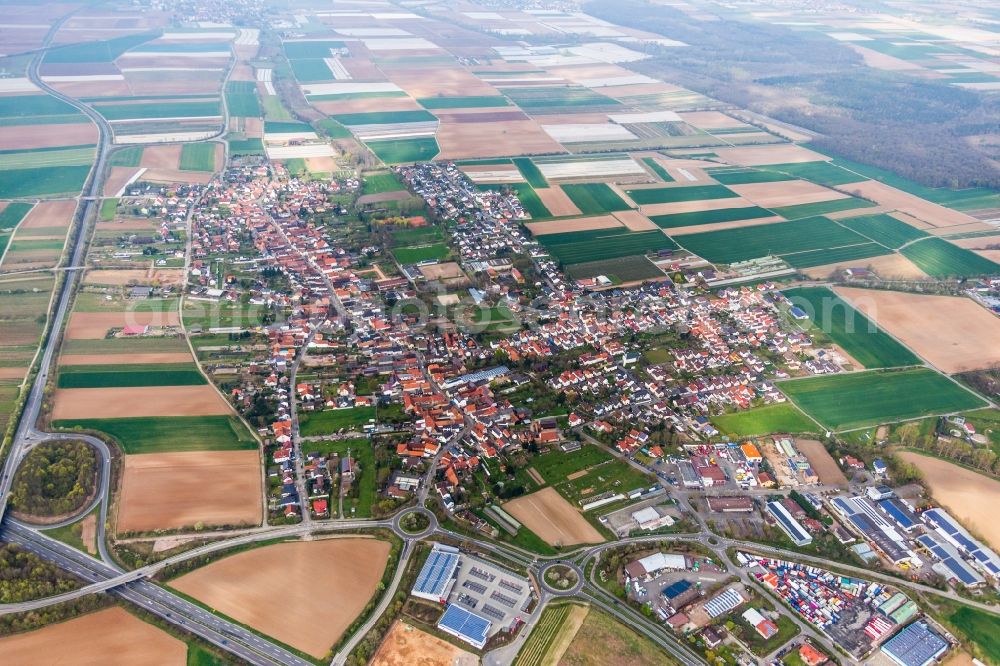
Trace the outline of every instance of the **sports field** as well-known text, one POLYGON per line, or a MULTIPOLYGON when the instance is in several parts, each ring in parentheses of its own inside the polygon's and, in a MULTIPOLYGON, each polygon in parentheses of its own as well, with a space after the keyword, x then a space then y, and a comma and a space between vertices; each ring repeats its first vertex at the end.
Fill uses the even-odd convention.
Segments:
POLYGON ((725 222, 756 219, 774 216, 770 210, 754 206, 738 208, 727 208, 650 216, 650 220, 662 228, 676 228, 705 225, 725 222))
POLYGON ((890 249, 897 249, 909 242, 921 238, 926 238, 928 234, 889 215, 883 214, 878 214, 839 219, 839 223, 890 249))
POLYGON ((195 385, 207 384, 206 380, 192 363, 173 363, 169 364, 89 365, 76 365, 62 368, 59 373, 58 384, 59 388, 84 388, 195 385))
POLYGON ((71 429, 75 427, 103 432, 114 438, 126 454, 190 451, 254 450, 259 445, 243 424, 234 417, 217 415, 203 416, 152 417, 58 420, 52 422, 56 428, 71 429))
POLYGON ((794 303, 807 312, 813 325, 867 369, 886 368, 921 364, 920 358, 885 332, 863 314, 825 287, 803 287, 782 292, 794 303))
POLYGON ((384 162, 388 164, 394 164, 425 161, 433 159, 438 153, 440 149, 434 137, 419 137, 415 138, 376 140, 365 142, 369 149, 384 162))
POLYGON ((791 433, 816 432, 820 427, 790 403, 780 403, 742 411, 719 415, 711 418, 712 423, 724 433, 735 437, 756 436, 774 433, 791 433))
POLYGON ((985 401, 927 367, 894 371, 877 371, 820 376, 781 382, 778 387, 801 408, 820 422, 834 430, 845 430, 938 414, 943 414, 985 407, 985 401))
POLYGON ((694 186, 629 189, 625 191, 637 204, 642 205, 734 198, 739 197, 736 193, 722 185, 692 185, 694 186))
POLYGON ((448 246, 442 243, 437 243, 429 245, 414 247, 393 248, 392 253, 400 264, 412 264, 427 260, 439 260, 447 258, 449 254, 448 246))
POLYGON ((216 144, 212 143, 197 143, 193 144, 184 144, 182 148, 179 163, 179 169, 183 171, 214 172, 215 166, 216 144))
POLYGON ((943 278, 952 277, 968 277, 982 275, 1000 275, 1000 265, 969 250, 959 247, 939 238, 928 238, 902 248, 900 252, 930 276, 943 278))
MULTIPOLYGON (((867 239, 847 229, 824 217, 819 216, 795 221, 690 234, 678 237, 680 243, 687 249, 711 262, 727 264, 770 255, 784 256, 794 253, 818 250, 826 251, 833 248, 870 243, 867 239)), ((885 248, 881 248, 881 254, 889 253, 885 248)), ((833 258, 823 263, 829 263, 838 259, 833 258)))
POLYGON ((547 251, 564 264, 575 264, 635 255, 642 255, 662 249, 676 249, 676 244, 659 231, 635 232, 620 227, 611 229, 598 229, 538 236, 537 240, 545 247, 547 251))
POLYGON ((630 206, 605 183, 583 183, 579 184, 562 184, 562 189, 584 215, 600 214, 609 212, 629 210, 630 206))

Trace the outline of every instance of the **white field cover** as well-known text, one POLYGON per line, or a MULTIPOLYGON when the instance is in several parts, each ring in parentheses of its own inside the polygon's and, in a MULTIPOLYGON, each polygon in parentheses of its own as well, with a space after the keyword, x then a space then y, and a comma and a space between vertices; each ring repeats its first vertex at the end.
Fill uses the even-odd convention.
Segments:
POLYGON ((305 95, 331 95, 388 92, 402 92, 401 88, 392 82, 336 82, 334 83, 304 84, 300 87, 305 95))
POLYGON ((0 79, 0 93, 36 92, 38 89, 27 77, 19 77, 17 78, 12 78, 0 79))
POLYGON ((471 171, 464 169, 462 170, 470 180, 475 183, 509 183, 524 182, 524 178, 516 168, 512 169, 504 169, 497 167, 496 169, 471 171))
POLYGON ((314 141, 319 139, 315 132, 310 131, 308 132, 269 133, 264 134, 264 142, 272 144, 281 144, 293 141, 314 141))
POLYGON ((581 85, 591 88, 596 88, 643 84, 648 84, 661 83, 658 80, 648 76, 638 74, 634 75, 629 75, 601 78, 583 78, 574 80, 581 85))
POLYGON ((335 80, 349 80, 353 78, 349 71, 344 66, 338 57, 330 57, 323 60, 331 72, 335 80))
POLYGON ((158 39, 165 40, 216 40, 214 39, 229 40, 234 38, 234 31, 219 32, 191 31, 193 32, 166 32, 158 39))
POLYGON ((190 59, 203 58, 205 59, 216 58, 228 59, 231 55, 230 51, 192 52, 168 52, 146 51, 131 51, 123 54, 119 57, 124 59, 133 58, 155 58, 167 61, 177 58, 186 58, 190 59))
POLYGON ((623 126, 610 123, 583 123, 580 124, 542 125, 543 130, 555 140, 561 143, 579 143, 607 141, 627 141, 634 140, 638 138, 623 126))
POLYGON ((398 37, 407 36, 412 34, 405 30, 396 28, 359 28, 353 27, 351 28, 343 27, 341 28, 336 28, 336 32, 343 35, 355 37, 398 37))
POLYGON ((89 82, 104 81, 122 81, 126 78, 121 74, 96 74, 94 75, 71 75, 43 76, 42 78, 45 82, 54 83, 89 82))
POLYGON ((278 146, 270 145, 266 146, 266 151, 269 159, 285 159, 335 156, 336 152, 330 144, 324 143, 318 143, 316 144, 310 144, 290 146, 278 146))
POLYGON ((367 48, 372 51, 418 50, 440 49, 440 47, 427 39, 419 37, 406 37, 402 38, 365 38, 361 40, 367 48))
POLYGON ((192 142, 207 139, 215 135, 217 132, 207 131, 201 131, 199 132, 177 132, 142 134, 116 135, 114 138, 114 144, 140 144, 170 142, 192 142))
POLYGON ((613 114, 609 114, 609 118, 613 122, 621 124, 652 123, 659 122, 680 122, 683 120, 676 112, 670 111, 654 111, 656 112, 633 113, 613 114))
POLYGON ((567 48, 570 53, 611 64, 615 63, 632 62, 649 58, 650 56, 613 43, 605 42, 594 42, 567 48))
POLYGON ((630 158, 598 160, 578 160, 563 162, 536 163, 539 169, 547 179, 565 179, 589 177, 603 177, 641 175, 645 175, 646 171, 630 158))

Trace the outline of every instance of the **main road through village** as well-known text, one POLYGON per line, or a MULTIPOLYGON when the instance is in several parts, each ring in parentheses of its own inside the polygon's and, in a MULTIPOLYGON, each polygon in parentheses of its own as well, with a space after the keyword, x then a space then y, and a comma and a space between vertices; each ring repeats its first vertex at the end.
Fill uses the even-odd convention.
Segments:
MULTIPOLYGON (((404 542, 397 567, 378 604, 358 629, 342 643, 331 664, 341 665, 376 622, 397 593, 418 541, 445 539, 461 543, 463 547, 528 570, 536 585, 537 603, 515 640, 484 655, 486 666, 509 665, 550 599, 573 598, 595 605, 650 639, 683 665, 705 664, 705 660, 663 627, 607 592, 594 578, 595 566, 586 577, 585 570, 607 550, 632 543, 673 541, 697 543, 713 552, 718 562, 748 585, 756 585, 750 575, 730 561, 729 549, 736 548, 832 568, 926 594, 940 596, 1000 615, 996 607, 963 599, 956 594, 863 569, 758 544, 727 539, 712 533, 707 524, 693 511, 701 529, 695 533, 626 538, 545 558, 513 546, 451 532, 439 526, 433 514, 422 507, 433 477, 434 461, 418 498, 417 509, 407 507, 390 520, 314 520, 291 526, 268 526, 227 532, 215 541, 129 572, 122 569, 108 553, 105 529, 111 493, 111 451, 102 440, 87 435, 43 432, 37 426, 44 394, 67 312, 79 279, 79 271, 65 269, 42 349, 39 366, 0 476, 0 538, 25 549, 79 577, 85 584, 75 591, 33 601, 0 605, 0 614, 18 613, 42 608, 90 594, 108 593, 153 615, 187 633, 193 634, 250 664, 305 666, 312 663, 264 636, 188 600, 150 579, 169 566, 241 546, 281 538, 293 539, 333 532, 390 529, 404 542), (70 524, 100 506, 97 535, 98 557, 91 556, 51 538, 6 513, 12 479, 24 456, 38 443, 71 437, 92 444, 100 459, 97 495, 76 517, 60 524, 70 524), (568 591, 547 588, 542 570, 556 561, 575 569, 579 583, 568 591), (426 514, 431 524, 420 534, 410 534, 400 527, 400 516, 415 510, 426 514)), ((43 48, 29 65, 29 77, 36 86, 87 114, 101 131, 96 158, 77 211, 79 223, 68 260, 70 268, 82 266, 89 232, 96 219, 107 171, 107 159, 112 147, 112 130, 105 119, 87 106, 48 87, 37 74, 43 48)), ((802 632, 832 651, 829 639, 794 616, 802 632)), ((46 48, 61 22, 55 25, 44 43, 46 48)))

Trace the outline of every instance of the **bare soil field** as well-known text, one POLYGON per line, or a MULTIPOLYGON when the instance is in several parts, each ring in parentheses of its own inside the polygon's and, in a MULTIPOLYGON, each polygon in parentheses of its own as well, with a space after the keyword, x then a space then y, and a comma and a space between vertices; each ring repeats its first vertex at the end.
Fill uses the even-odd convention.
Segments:
POLYGON ((368 666, 476 666, 479 662, 478 657, 447 642, 401 621, 396 621, 368 666))
POLYGON ((846 45, 860 55, 861 55, 866 65, 873 68, 888 71, 905 71, 924 70, 924 68, 914 62, 905 60, 864 47, 859 44, 850 43, 846 45))
POLYGON ((116 527, 118 533, 192 527, 199 523, 208 526, 237 525, 255 525, 260 523, 263 509, 259 453, 255 451, 196 451, 146 454, 125 456, 116 527))
POLYGON ((94 125, 87 123, 50 125, 30 125, 4 126, 0 127, 0 149, 28 149, 93 144, 97 142, 98 132, 94 125))
POLYGON ((174 311, 158 312, 129 311, 127 312, 73 312, 66 330, 66 339, 103 339, 110 328, 121 328, 127 325, 147 325, 155 327, 176 326, 180 324, 178 313, 174 311))
POLYGON ((96 225, 97 230, 132 231, 142 231, 153 232, 156 228, 152 220, 143 218, 116 218, 116 220, 100 222, 96 225))
POLYGON ((811 182, 803 180, 792 180, 775 182, 755 183, 740 185, 734 185, 730 187, 733 191, 761 207, 772 208, 839 199, 847 198, 847 195, 811 182))
POLYGON ((431 280, 447 280, 464 279, 465 275, 458 264, 455 262, 446 262, 430 265, 420 266, 419 269, 426 279, 431 280))
POLYGON ((699 128, 707 130, 737 127, 745 127, 747 124, 718 111, 699 111, 697 112, 688 112, 679 114, 683 120, 689 124, 699 128))
POLYGON ((713 149, 720 159, 730 164, 745 166, 797 163, 826 160, 825 156, 794 144, 781 144, 779 145, 753 146, 726 148, 713 149))
POLYGON ((558 185, 545 188, 536 188, 535 191, 545 207, 554 216, 558 217, 565 216, 579 215, 582 213, 575 204, 558 185))
POLYGON ((101 96, 132 96, 135 92, 126 80, 100 81, 82 81, 56 82, 49 83, 50 86, 67 96, 78 97, 101 96))
POLYGON ((962 248, 974 250, 986 250, 993 246, 1000 246, 1000 234, 992 236, 987 236, 949 241, 962 248))
POLYGON ((864 267, 869 268, 882 278, 922 279, 927 277, 924 272, 906 257, 897 253, 865 259, 837 263, 814 267, 800 271, 810 277, 818 279, 828 278, 832 273, 851 267, 864 267))
POLYGON ((500 111, 489 108, 483 109, 467 109, 456 112, 447 112, 436 111, 435 114, 442 123, 486 123, 520 121, 530 120, 525 113, 515 109, 500 111))
POLYGON ((406 97, 390 97, 388 98, 362 98, 328 101, 312 102, 312 106, 325 114, 358 113, 382 111, 400 111, 419 110, 423 108, 413 99, 406 97))
POLYGON ((170 585, 231 617, 317 658, 323 658, 367 604, 375 592, 388 560, 390 543, 372 538, 356 537, 276 544, 234 554, 179 578, 170 585))
POLYGON ((536 236, 550 234, 622 227, 622 223, 612 215, 595 216, 528 223, 524 225, 536 236))
POLYGON ((13 379, 22 379, 25 375, 28 367, 0 367, 0 380, 13 379))
POLYGON ((842 185, 838 189, 851 193, 857 192, 862 196, 888 208, 893 208, 926 222, 935 227, 951 227, 976 223, 980 221, 968 215, 925 200, 874 180, 842 185))
POLYGON ((54 396, 53 419, 119 418, 150 416, 176 416, 221 415, 232 413, 229 407, 210 384, 190 386, 165 386, 56 389, 54 396))
POLYGON ((84 518, 81 522, 81 539, 85 548, 89 554, 95 554, 97 550, 96 545, 96 524, 97 516, 92 514, 84 518))
POLYGON ((698 201, 685 201, 645 205, 641 206, 642 212, 648 216, 693 212, 721 209, 749 207, 754 206, 751 202, 741 198, 727 198, 723 199, 714 199, 698 201))
POLYGON ((795 445, 807 458, 823 484, 836 485, 847 485, 847 479, 835 461, 820 441, 809 439, 795 439, 795 445))
POLYGON ((88 270, 84 282, 84 284, 91 284, 121 286, 135 284, 147 285, 151 284, 168 285, 174 285, 181 284, 184 279, 183 269, 161 269, 148 270, 144 269, 120 269, 88 270))
POLYGON ((94 365, 152 364, 169 363, 185 363, 193 361, 191 355, 186 352, 155 352, 151 353, 105 354, 61 354, 59 361, 59 366, 94 365))
MULTIPOLYGON (((335 172, 338 168, 337 162, 335 158, 331 156, 304 157, 307 170, 313 173, 335 172)), ((216 170, 220 170, 221 154, 217 152, 215 166, 216 170)))
POLYGON ((148 168, 177 169, 182 149, 182 145, 178 144, 170 145, 156 145, 146 146, 143 151, 140 166, 148 168))
POLYGON ((116 196, 139 170, 134 167, 111 167, 104 188, 104 195, 110 197, 116 196))
POLYGON ((69 227, 77 207, 77 202, 73 200, 40 202, 27 214, 19 226, 19 229, 26 229, 56 227, 69 227))
POLYGON ((437 159, 460 159, 565 152, 561 145, 553 140, 537 123, 531 120, 518 121, 475 123, 441 123, 437 133, 437 141, 441 149, 437 159))
POLYGON ((923 475, 934 499, 972 531, 986 540, 991 547, 1000 549, 1000 523, 996 519, 996 499, 1000 494, 1000 483, 996 480, 944 460, 912 452, 899 452, 900 459, 917 467, 923 475))
POLYGON ((698 233, 753 226, 764 225, 785 221, 781 216, 771 216, 764 218, 755 218, 747 220, 740 220, 702 225, 689 226, 673 228, 667 230, 670 236, 681 236, 687 234, 698 233))
POLYGON ((259 118, 244 118, 244 131, 248 138, 263 138, 264 121, 259 118))
POLYGON ((928 234, 942 236, 953 234, 961 234, 973 232, 977 233, 982 232, 995 231, 997 227, 994 225, 982 222, 965 225, 960 225, 948 227, 934 228, 928 229, 928 234))
POLYGON ((615 212, 612 215, 631 231, 646 231, 659 229, 659 227, 639 211, 632 210, 615 212))
POLYGON ((852 288, 836 288, 837 293, 916 353, 939 369, 948 374, 987 367, 1000 361, 1000 319, 968 298, 930 295, 852 288))
POLYGON ((104 666, 108 664, 140 664, 152 666, 184 666, 187 662, 187 646, 184 642, 141 620, 120 608, 110 608, 64 622, 47 626, 37 630, 0 639, 0 651, 7 666, 36 666, 40 664, 72 664, 76 666, 104 666))
POLYGON ((493 86, 481 80, 465 69, 444 67, 429 69, 406 68, 392 69, 382 66, 387 78, 415 98, 435 97, 443 94, 458 96, 494 96, 500 94, 493 86))
POLYGON ((562 545, 600 543, 605 540, 598 531, 566 500, 551 486, 535 492, 515 499, 503 505, 504 509, 550 545, 562 545))
POLYGON ((212 173, 204 172, 182 171, 174 169, 158 169, 150 168, 142 175, 142 180, 151 182, 162 183, 193 183, 204 184, 209 182, 214 177, 212 173))

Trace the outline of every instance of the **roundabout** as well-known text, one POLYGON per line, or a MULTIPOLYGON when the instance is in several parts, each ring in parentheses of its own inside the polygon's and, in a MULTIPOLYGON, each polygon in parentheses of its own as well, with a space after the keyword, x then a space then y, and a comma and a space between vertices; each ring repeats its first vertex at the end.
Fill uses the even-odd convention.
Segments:
POLYGON ((438 522, 436 517, 428 508, 416 507, 404 511, 396 515, 392 521, 393 531, 403 539, 421 539, 427 537, 438 528, 438 522))
POLYGON ((539 571, 539 580, 545 591, 555 596, 574 596, 582 589, 584 582, 584 575, 582 569, 573 563, 566 561, 553 561, 545 564, 539 571))

